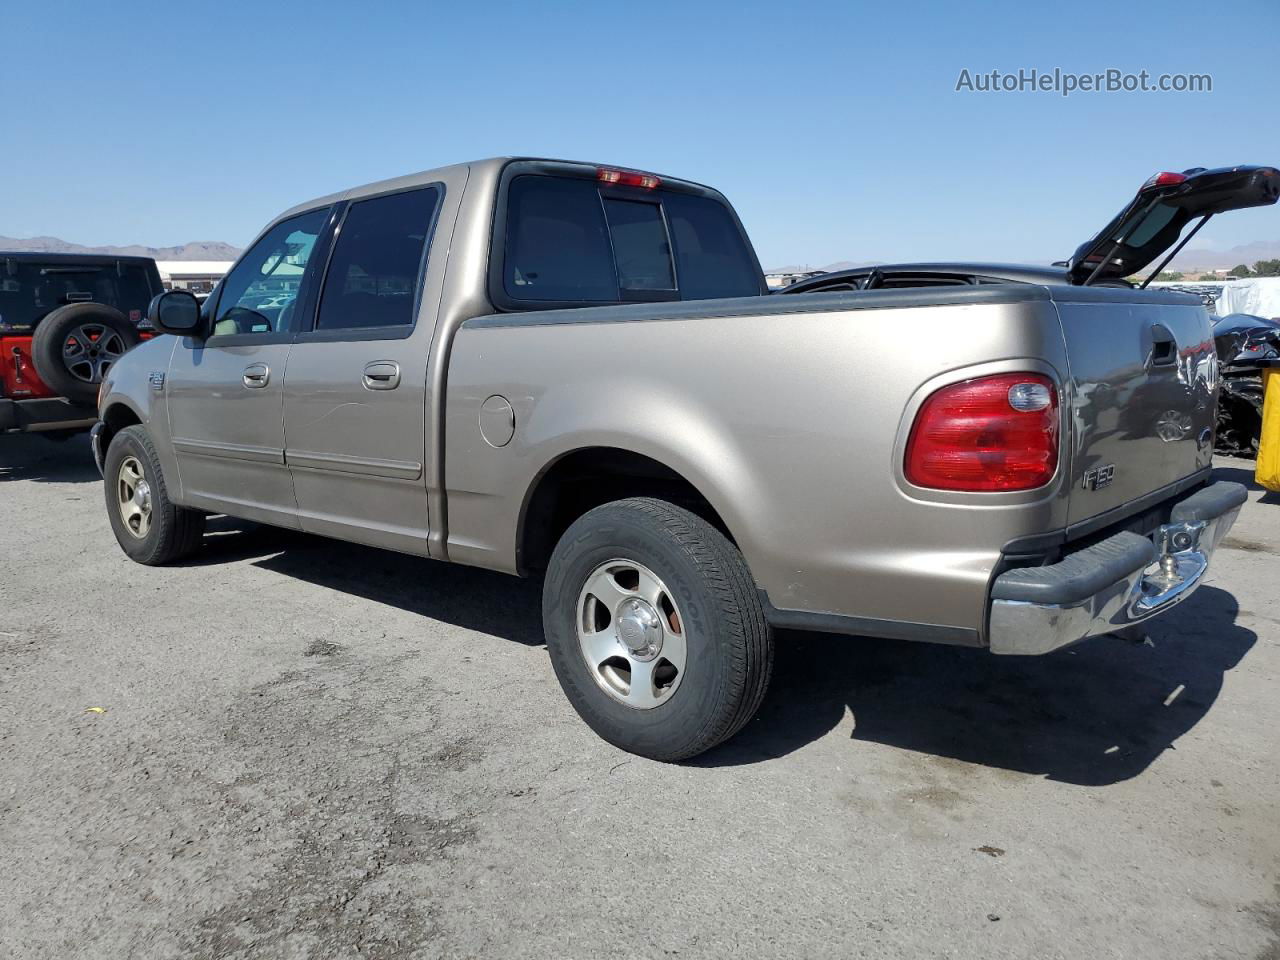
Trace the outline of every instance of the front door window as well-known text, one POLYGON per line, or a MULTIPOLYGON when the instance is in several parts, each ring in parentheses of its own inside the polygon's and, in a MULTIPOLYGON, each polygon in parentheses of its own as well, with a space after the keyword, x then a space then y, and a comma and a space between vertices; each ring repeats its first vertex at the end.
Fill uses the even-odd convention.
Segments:
POLYGON ((271 228, 236 265, 223 282, 213 328, 213 337, 243 334, 266 334, 297 331, 301 319, 295 315, 295 308, 316 241, 325 224, 330 209, 322 208, 283 221, 271 228))

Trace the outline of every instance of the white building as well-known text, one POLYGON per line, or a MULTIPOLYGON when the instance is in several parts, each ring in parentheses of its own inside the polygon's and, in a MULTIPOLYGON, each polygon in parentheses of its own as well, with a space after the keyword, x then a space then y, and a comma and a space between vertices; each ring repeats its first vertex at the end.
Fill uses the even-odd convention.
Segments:
POLYGON ((230 269, 234 263, 230 261, 156 261, 165 289, 184 289, 196 293, 209 293, 213 287, 230 269))

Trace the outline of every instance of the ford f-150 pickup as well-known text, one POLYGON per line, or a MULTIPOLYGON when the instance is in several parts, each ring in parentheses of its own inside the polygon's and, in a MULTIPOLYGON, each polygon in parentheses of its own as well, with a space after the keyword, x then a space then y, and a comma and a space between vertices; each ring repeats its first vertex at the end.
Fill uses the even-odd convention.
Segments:
POLYGON ((615 167, 532 159, 489 159, 377 183, 299 205, 270 223, 202 307, 183 290, 160 294, 149 309, 159 336, 116 361, 102 387, 94 437, 111 525, 124 552, 142 564, 172 563, 199 549, 206 513, 219 513, 517 575, 542 575, 544 632, 558 679, 577 712, 603 738, 634 753, 670 761, 691 757, 734 735, 757 711, 770 677, 775 627, 975 646, 999 654, 1042 654, 1095 635, 1119 633, 1174 607, 1194 590, 1246 496, 1241 485, 1210 482, 1217 363, 1206 310, 1191 296, 1082 285, 1025 283, 770 296, 742 224, 720 193, 692 182, 615 167), (902 328, 931 349, 902 351, 902 328))

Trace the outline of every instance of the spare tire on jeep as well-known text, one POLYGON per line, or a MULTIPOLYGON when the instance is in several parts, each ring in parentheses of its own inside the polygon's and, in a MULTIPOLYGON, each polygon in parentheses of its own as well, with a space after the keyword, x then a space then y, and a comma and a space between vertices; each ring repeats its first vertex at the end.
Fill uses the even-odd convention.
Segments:
POLYGON ((140 342, 138 331, 118 309, 98 303, 86 302, 65 305, 50 312, 37 326, 32 341, 32 358, 39 376, 51 389, 73 401, 88 403, 96 401, 98 388, 108 370, 126 351, 140 342))

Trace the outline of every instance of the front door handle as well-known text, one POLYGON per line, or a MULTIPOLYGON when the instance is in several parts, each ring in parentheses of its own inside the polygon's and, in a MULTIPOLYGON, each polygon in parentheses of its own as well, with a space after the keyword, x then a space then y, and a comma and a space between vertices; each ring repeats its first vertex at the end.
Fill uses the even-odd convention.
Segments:
POLYGON ((383 360, 368 363, 364 368, 362 381, 365 388, 372 390, 388 390, 395 389, 400 384, 400 369, 397 363, 383 360))
POLYGON ((269 367, 263 363, 254 363, 244 369, 242 376, 243 383, 246 388, 263 388, 269 383, 270 373, 269 367))

